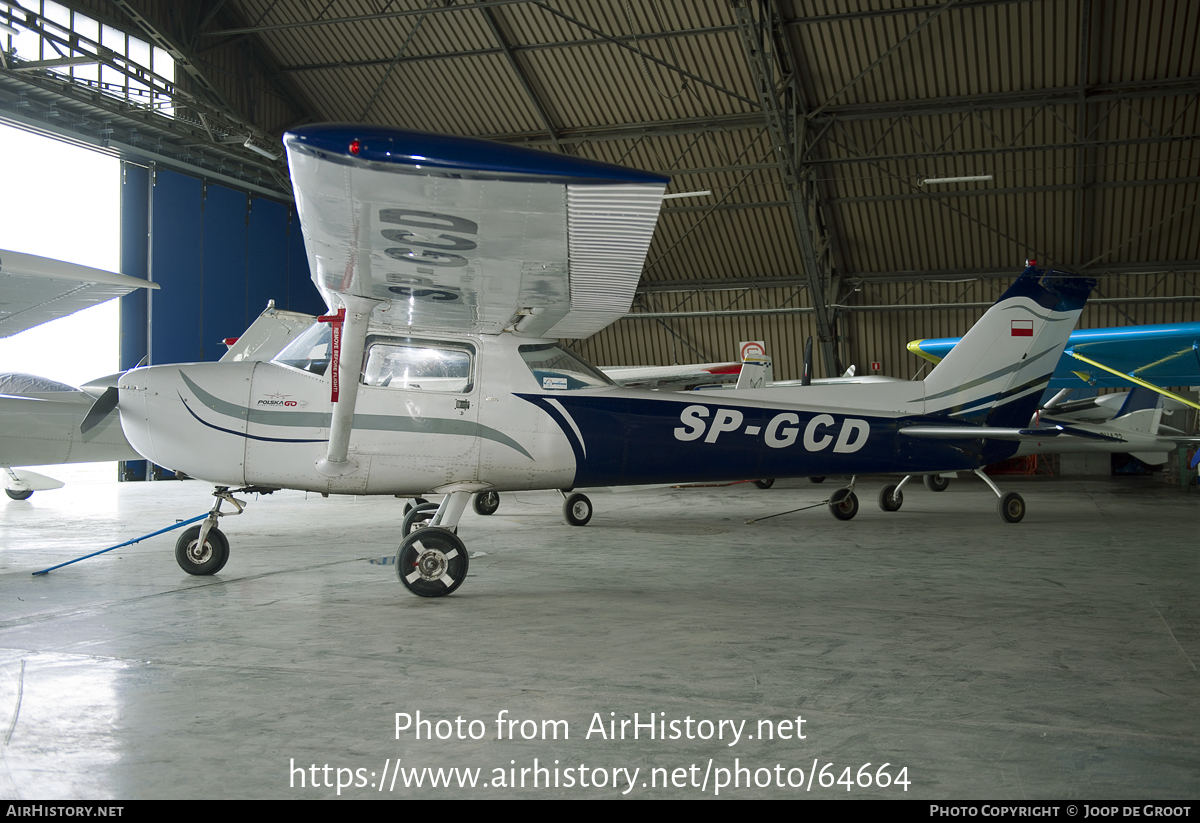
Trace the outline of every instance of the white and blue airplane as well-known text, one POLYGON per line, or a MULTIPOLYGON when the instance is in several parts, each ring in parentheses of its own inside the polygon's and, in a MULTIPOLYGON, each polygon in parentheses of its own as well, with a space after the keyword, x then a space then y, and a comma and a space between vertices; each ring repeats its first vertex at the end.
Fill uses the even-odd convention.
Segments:
MULTIPOLYGON (((127 440, 148 460, 217 485, 211 517, 182 534, 175 557, 189 574, 213 574, 228 560, 229 543, 217 526, 221 505, 239 491, 301 489, 328 494, 445 495, 428 526, 406 532, 395 557, 399 579, 412 593, 433 597, 452 593, 466 578, 469 554, 455 530, 470 498, 483 492, 892 472, 974 471, 1014 454, 1023 440, 1077 436, 1068 424, 1030 430, 1029 421, 1095 281, 1029 267, 924 381, 669 393, 623 388, 556 342, 595 333, 628 312, 669 179, 656 174, 471 139, 356 125, 312 125, 284 136, 313 279, 330 311, 271 360, 143 367, 124 373, 113 396, 127 440)), ((1020 494, 1003 494, 984 477, 998 497, 1001 517, 1015 523, 1026 513, 1020 494)), ((848 520, 859 508, 852 482, 830 500, 835 515, 848 520)), ((587 522, 592 506, 585 496, 571 493, 563 508, 569 523, 587 522)))

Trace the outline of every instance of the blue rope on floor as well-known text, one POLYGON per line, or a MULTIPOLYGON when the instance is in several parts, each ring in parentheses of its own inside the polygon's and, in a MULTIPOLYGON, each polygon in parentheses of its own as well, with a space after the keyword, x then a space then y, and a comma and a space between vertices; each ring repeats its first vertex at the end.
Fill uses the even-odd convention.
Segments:
POLYGON ((145 539, 173 530, 180 528, 204 519, 209 516, 209 511, 188 520, 179 522, 173 525, 114 546, 43 570, 32 572, 33 576, 44 575, 56 569, 126 546, 137 543, 145 539))

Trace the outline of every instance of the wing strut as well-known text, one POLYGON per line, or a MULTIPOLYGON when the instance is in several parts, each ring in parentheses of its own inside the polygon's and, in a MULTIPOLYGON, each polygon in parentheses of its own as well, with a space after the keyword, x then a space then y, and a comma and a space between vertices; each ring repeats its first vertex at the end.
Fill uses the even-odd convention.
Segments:
POLYGON ((1151 390, 1193 408, 1200 409, 1200 404, 1185 398, 1130 374, 1124 373, 1077 353, 1073 349, 1069 349, 1064 352, 1074 358, 1129 381, 1134 384, 1151 390))
POLYGON ((331 420, 327 456, 316 463, 317 471, 328 477, 345 476, 356 472, 359 466, 347 457, 357 395, 357 391, 368 325, 374 307, 382 301, 342 293, 338 295, 344 307, 335 314, 317 319, 333 324, 333 361, 337 364, 331 375, 333 411, 331 420), (340 388, 343 383, 346 387, 345 397, 340 397, 340 388))

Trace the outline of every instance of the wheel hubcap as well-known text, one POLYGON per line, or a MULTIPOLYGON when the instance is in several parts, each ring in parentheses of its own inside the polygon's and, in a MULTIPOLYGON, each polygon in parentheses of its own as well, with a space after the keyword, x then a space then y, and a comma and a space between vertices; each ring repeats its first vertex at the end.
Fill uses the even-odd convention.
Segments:
POLYGON ((443 577, 448 569, 448 559, 444 553, 435 549, 428 549, 419 554, 415 564, 417 572, 423 580, 437 580, 443 577))
POLYGON ((572 512, 575 518, 580 520, 587 516, 588 512, 588 508, 587 505, 581 502, 576 502, 572 508, 572 512))
POLYGON ((206 562, 212 557, 212 551, 211 547, 207 542, 202 546, 197 540, 188 545, 186 554, 189 560, 193 563, 198 565, 206 562))

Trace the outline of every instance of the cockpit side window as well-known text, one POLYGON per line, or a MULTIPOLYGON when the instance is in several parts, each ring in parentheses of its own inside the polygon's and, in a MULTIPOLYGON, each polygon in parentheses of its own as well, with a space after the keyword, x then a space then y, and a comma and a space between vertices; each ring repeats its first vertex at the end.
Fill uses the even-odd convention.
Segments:
POLYGON ((453 393, 470 393, 474 386, 474 348, 464 343, 435 342, 411 339, 395 339, 373 337, 368 339, 366 361, 362 375, 362 383, 367 386, 408 390, 453 393))

